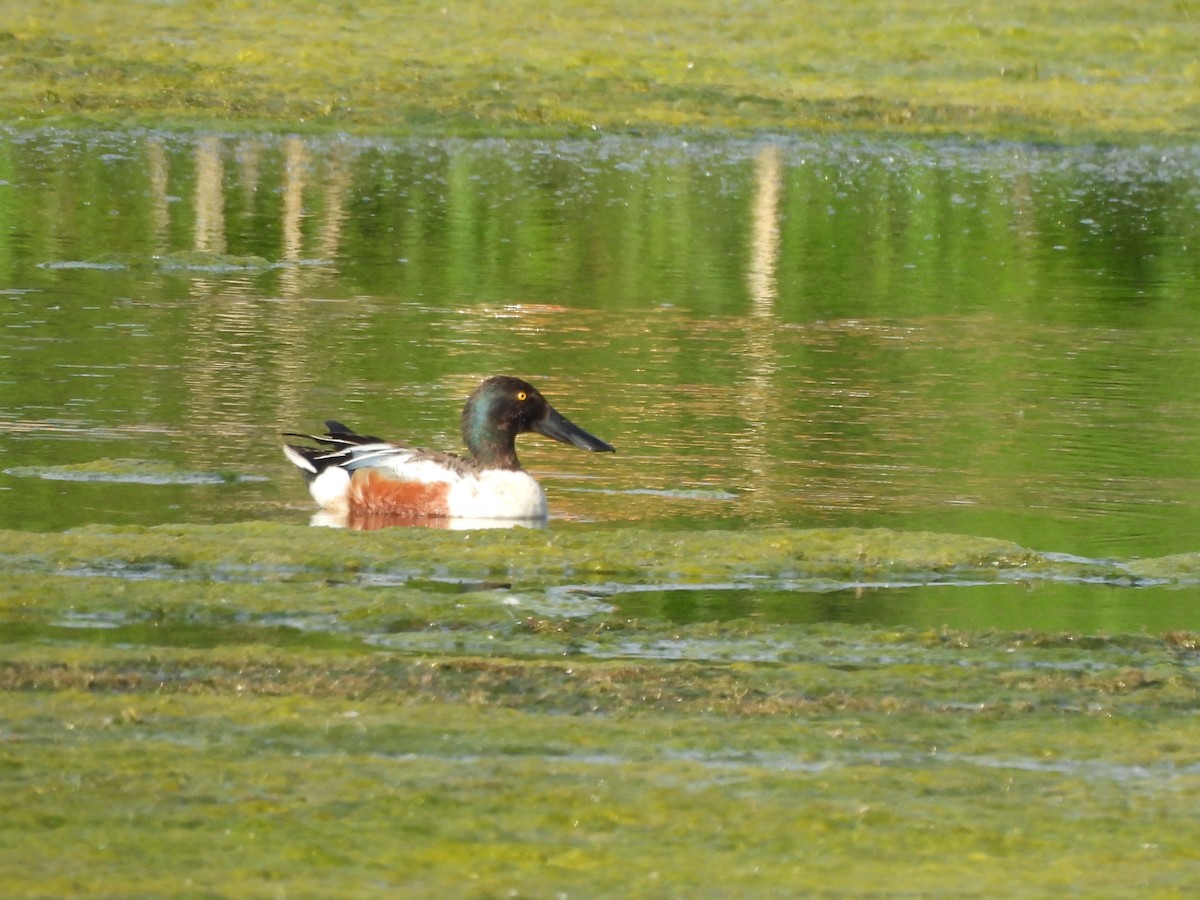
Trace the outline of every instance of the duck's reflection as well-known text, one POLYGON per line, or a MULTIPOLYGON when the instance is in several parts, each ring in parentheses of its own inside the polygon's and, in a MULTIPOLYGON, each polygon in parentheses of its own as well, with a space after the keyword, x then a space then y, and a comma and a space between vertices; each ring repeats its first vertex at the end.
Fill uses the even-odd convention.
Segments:
POLYGON ((370 531, 396 527, 417 527, 450 530, 464 530, 514 528, 518 527, 538 529, 544 529, 547 523, 545 519, 459 518, 421 516, 402 516, 379 514, 365 514, 340 511, 321 510, 310 518, 310 526, 370 531))

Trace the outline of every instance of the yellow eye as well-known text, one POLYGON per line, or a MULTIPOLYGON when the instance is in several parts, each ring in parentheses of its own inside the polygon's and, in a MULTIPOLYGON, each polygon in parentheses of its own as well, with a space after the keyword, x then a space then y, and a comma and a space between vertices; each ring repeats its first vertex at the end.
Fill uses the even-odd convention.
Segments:
POLYGON ((515 398, 519 401, 525 401, 527 398, 527 394, 523 391, 518 391, 515 398))

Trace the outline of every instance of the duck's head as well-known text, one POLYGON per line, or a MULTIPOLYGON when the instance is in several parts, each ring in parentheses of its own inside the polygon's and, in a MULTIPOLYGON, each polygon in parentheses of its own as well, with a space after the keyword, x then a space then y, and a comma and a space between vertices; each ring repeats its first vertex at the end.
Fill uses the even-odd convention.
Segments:
POLYGON ((515 438, 522 433, 535 432, 582 449, 598 452, 616 452, 614 447, 580 428, 554 409, 537 389, 522 379, 510 376, 494 376, 481 383, 468 399, 462 414, 461 424, 464 441, 474 457, 487 468, 520 469, 515 452, 515 438))

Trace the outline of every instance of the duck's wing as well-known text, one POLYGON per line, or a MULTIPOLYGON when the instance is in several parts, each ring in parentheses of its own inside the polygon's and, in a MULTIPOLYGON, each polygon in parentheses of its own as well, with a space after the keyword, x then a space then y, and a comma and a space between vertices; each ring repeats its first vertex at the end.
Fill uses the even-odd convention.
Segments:
POLYGON ((350 444, 391 443, 381 438, 359 434, 337 420, 326 420, 325 424, 327 431, 327 437, 317 439, 329 442, 337 441, 341 443, 350 444))
POLYGON ((284 432, 283 436, 305 439, 329 447, 344 447, 368 444, 380 444, 393 443, 380 438, 360 434, 336 420, 326 420, 325 425, 328 432, 324 435, 315 435, 306 433, 284 432))
POLYGON ((289 460, 308 475, 314 476, 331 467, 336 466, 351 472, 361 468, 379 468, 401 477, 410 466, 419 465, 428 473, 430 467, 445 469, 449 477, 462 477, 476 474, 477 468, 473 460, 465 459, 455 454, 427 450, 396 442, 359 434, 336 420, 326 420, 327 434, 322 436, 300 433, 284 433, 285 437, 301 438, 316 443, 320 447, 307 447, 289 443, 284 445, 284 452, 289 460))

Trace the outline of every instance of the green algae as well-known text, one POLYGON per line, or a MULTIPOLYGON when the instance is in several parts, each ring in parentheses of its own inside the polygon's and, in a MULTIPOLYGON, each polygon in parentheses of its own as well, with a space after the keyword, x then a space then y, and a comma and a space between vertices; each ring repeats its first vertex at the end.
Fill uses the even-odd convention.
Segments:
POLYGON ((257 256, 234 255, 201 250, 189 250, 161 254, 141 255, 122 253, 105 253, 80 261, 56 261, 42 264, 44 268, 54 270, 73 269, 120 270, 125 269, 155 271, 165 273, 188 272, 222 274, 244 272, 261 272, 276 268, 282 265, 257 256))
MULTIPOLYGON (((767 530, 692 535, 600 527, 460 533, 405 529, 360 533, 260 525, 87 528, 63 535, 0 533, 7 575, 0 590, 0 891, 7 896, 215 895, 428 896, 748 896, 892 894, 901 872, 907 893, 990 896, 1115 895, 1182 896, 1200 874, 1194 798, 1200 779, 1193 749, 1200 737, 1200 641, 1194 633, 1117 634, 784 623, 757 616, 677 623, 646 605, 633 619, 601 591, 560 589, 609 579, 758 579, 803 591, 832 579, 961 579, 957 592, 992 577, 1133 578, 1124 564, 1053 559, 997 540, 875 530, 767 530)), ((1153 579, 1194 577, 1187 558, 1140 564, 1153 579)))
MULTIPOLYGON (((957 535, 872 529, 760 529, 677 533, 635 528, 572 528, 447 532, 430 529, 387 529, 371 532, 335 532, 261 523, 203 526, 89 526, 61 535, 8 532, 0 534, 0 556, 13 570, 44 571, 81 567, 96 574, 104 570, 229 578, 368 577, 398 579, 421 578, 522 581, 545 584, 598 583, 625 580, 643 584, 705 584, 751 579, 821 587, 833 582, 845 584, 933 582, 966 583, 1007 579, 1071 579, 1133 584, 1138 578, 1128 566, 1115 562, 1050 557, 1002 540, 957 535)), ((1175 580, 1190 581, 1195 573, 1180 566, 1175 580)))
POLYGON ((362 2, 351 7, 312 3, 98 4, 67 0, 0 3, 0 61, 5 73, 0 109, 9 121, 204 127, 296 127, 472 134, 577 132, 591 130, 774 130, 804 128, 1047 138, 1194 134, 1196 129, 1196 21, 1193 3, 1154 2, 1132 11, 1118 4, 1068 3, 1048 11, 1041 3, 910 3, 891 6, 886 14, 844 3, 730 6, 705 0, 661 5, 633 16, 625 4, 407 4, 401 14, 392 3, 362 2))
POLYGON ((1200 553, 1184 553, 1155 558, 1131 560, 1127 565, 1129 572, 1138 578, 1158 580, 1168 583, 1184 583, 1193 582, 1200 578, 1200 553))
MULTIPOLYGON (((889 892, 898 869, 909 891, 1043 897, 1067 886, 1084 894, 1182 891, 1200 863, 1188 836, 1196 820, 1191 800, 1200 777, 1187 750, 1200 736, 1195 715, 1172 718, 1145 712, 1081 714, 1011 708, 999 713, 950 708, 912 712, 854 702, 746 715, 657 701, 664 686, 645 682, 608 713, 573 715, 494 703, 482 689, 453 701, 422 692, 320 695, 288 681, 286 665, 275 691, 261 693, 237 687, 180 695, 130 684, 8 693, 0 765, 6 775, 0 881, 9 895, 69 893, 76 896, 306 893, 339 896, 545 894, 631 896, 889 892), (48 838, 70 852, 46 852, 48 838)), ((569 685, 573 677, 559 668, 557 682, 569 685)))
POLYGON ((46 466, 21 466, 5 469, 4 474, 16 477, 28 477, 64 481, 82 481, 106 483, 165 484, 226 484, 262 480, 262 476, 253 476, 224 471, 201 472, 182 468, 162 460, 133 459, 109 459, 105 458, 82 463, 46 466))

